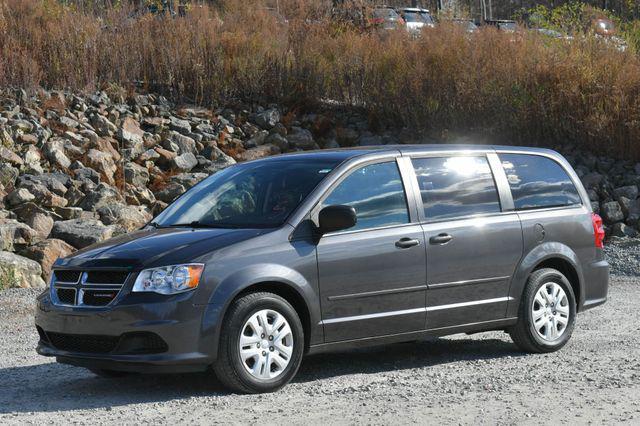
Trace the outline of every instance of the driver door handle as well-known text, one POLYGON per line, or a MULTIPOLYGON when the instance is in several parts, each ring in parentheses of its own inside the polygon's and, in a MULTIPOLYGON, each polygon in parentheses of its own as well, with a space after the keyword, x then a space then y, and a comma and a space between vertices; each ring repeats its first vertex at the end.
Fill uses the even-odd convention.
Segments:
POLYGON ((420 240, 416 239, 407 238, 403 238, 401 239, 394 244, 398 248, 404 249, 409 248, 416 246, 420 244, 420 240))
POLYGON ((454 238, 449 234, 445 233, 441 233, 440 235, 434 236, 429 239, 430 244, 435 245, 440 245, 445 244, 451 241, 454 238))

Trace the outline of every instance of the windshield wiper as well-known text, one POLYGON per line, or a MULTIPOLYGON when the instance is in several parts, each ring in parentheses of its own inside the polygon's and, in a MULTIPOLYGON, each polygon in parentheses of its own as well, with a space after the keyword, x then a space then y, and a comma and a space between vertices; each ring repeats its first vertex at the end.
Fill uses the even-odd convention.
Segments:
POLYGON ((202 223, 198 221, 194 221, 190 223, 184 223, 174 224, 163 226, 165 228, 182 227, 186 227, 206 229, 214 229, 218 228, 223 229, 237 229, 241 227, 237 225, 218 223, 202 223))

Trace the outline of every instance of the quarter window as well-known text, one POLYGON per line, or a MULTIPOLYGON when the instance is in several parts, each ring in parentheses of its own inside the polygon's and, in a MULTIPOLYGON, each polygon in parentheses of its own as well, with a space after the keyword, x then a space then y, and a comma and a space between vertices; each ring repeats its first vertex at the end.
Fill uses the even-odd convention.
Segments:
POLYGON ((542 208, 567 206, 581 203, 581 199, 573 182, 564 169, 555 161, 542 156, 522 154, 499 154, 510 186, 516 210, 524 210, 542 208))
POLYGON ((496 213, 501 211, 498 193, 488 161, 485 157, 463 156, 454 156, 450 157, 418 158, 412 159, 412 161, 417 177, 425 214, 428 220, 446 219, 474 215, 496 213))
POLYGON ((406 223, 410 222, 409 217, 406 198, 400 174, 397 166, 396 161, 369 165, 361 168, 352 173, 342 181, 324 201, 322 206, 337 205, 348 205, 355 208, 357 217, 357 224, 349 230, 367 229, 406 223))

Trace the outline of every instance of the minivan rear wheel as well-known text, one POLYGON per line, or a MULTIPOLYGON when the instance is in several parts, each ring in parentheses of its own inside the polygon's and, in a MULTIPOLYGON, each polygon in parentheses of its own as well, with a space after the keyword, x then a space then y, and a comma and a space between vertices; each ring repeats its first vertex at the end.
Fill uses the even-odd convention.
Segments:
POLYGON ((534 271, 530 276, 521 299, 517 324, 509 330, 509 334, 518 347, 526 352, 543 353, 557 351, 567 343, 571 336, 574 326, 576 314, 576 299, 572 288, 566 277, 560 272, 551 268, 544 268, 534 271))
POLYGON ((304 331, 300 320, 294 308, 284 299, 276 294, 265 292, 256 292, 241 297, 232 303, 223 323, 218 358, 214 366, 214 370, 219 380, 232 390, 244 393, 253 393, 272 392, 286 385, 295 375, 300 365, 304 349, 304 331))

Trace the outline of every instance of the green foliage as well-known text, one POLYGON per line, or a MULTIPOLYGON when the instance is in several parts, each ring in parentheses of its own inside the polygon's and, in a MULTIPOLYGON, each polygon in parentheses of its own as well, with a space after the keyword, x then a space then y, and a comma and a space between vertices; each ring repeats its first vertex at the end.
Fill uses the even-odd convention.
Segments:
POLYGON ((607 18, 617 23, 620 22, 618 18, 610 12, 578 1, 573 1, 554 8, 550 8, 543 5, 538 5, 519 14, 519 18, 528 17, 530 26, 538 28, 545 28, 554 30, 569 34, 584 33, 589 31, 592 19, 601 18, 607 18))
POLYGON ((18 287, 18 280, 16 276, 13 268, 0 265, 0 291, 4 290, 9 288, 18 287))

